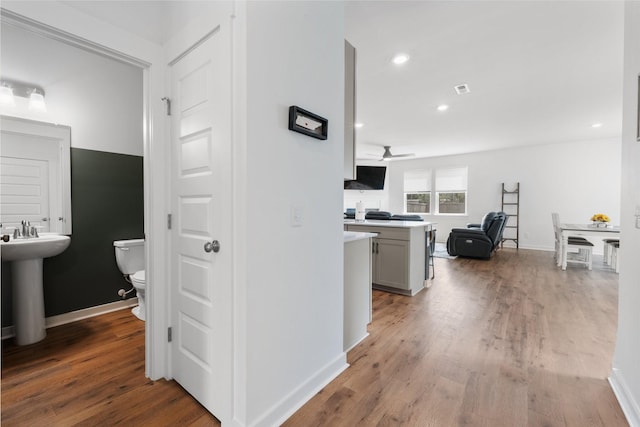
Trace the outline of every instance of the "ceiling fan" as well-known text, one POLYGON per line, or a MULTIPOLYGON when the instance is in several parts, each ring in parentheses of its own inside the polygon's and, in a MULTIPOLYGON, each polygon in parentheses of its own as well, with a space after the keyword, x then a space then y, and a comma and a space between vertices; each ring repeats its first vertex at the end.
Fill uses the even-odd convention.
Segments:
POLYGON ((384 146, 384 152, 381 158, 379 154, 367 153, 365 154, 366 158, 359 158, 356 160, 371 160, 388 161, 393 159, 398 158, 410 157, 416 155, 413 153, 399 154, 395 155, 391 153, 391 146, 384 146))
POLYGON ((384 152, 382 156, 383 157, 378 160, 383 161, 388 161, 397 158, 401 158, 414 156, 414 153, 396 154, 395 155, 391 153, 391 146, 384 146, 384 152))

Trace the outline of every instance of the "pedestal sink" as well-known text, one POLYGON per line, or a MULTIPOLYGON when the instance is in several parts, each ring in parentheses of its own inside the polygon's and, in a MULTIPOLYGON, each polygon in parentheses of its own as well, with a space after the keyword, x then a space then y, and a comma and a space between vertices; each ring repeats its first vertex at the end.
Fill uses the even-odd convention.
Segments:
POLYGON ((51 257, 62 253, 70 245, 70 236, 43 233, 38 237, 12 239, 8 242, 0 242, 0 256, 3 261, 12 261, 12 286, 14 323, 17 345, 23 345, 31 344, 42 340, 46 337, 43 286, 43 258, 51 257))

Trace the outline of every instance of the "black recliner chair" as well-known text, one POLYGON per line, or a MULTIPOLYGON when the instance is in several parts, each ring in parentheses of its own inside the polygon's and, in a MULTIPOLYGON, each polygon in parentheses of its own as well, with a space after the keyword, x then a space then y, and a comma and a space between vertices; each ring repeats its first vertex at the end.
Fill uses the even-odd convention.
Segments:
POLYGON ((451 230, 447 243, 447 250, 449 255, 485 259, 489 259, 501 241, 504 227, 508 216, 503 212, 489 212, 483 218, 481 224, 468 224, 466 228, 455 228, 451 230))

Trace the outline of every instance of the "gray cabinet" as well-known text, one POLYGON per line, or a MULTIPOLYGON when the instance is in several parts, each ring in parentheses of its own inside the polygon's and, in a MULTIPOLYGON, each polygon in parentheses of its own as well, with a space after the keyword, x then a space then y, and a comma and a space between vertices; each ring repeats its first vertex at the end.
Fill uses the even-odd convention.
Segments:
POLYGON ((409 289, 408 263, 409 259, 409 242, 402 240, 380 239, 374 239, 373 256, 374 261, 373 282, 378 285, 402 289, 409 289))
POLYGON ((364 224, 346 224, 345 229, 349 231, 369 232, 378 234, 376 238, 372 239, 372 261, 373 265, 372 286, 376 289, 412 296, 424 288, 426 279, 426 258, 425 233, 430 227, 429 223, 422 226, 407 227, 375 226, 364 224))

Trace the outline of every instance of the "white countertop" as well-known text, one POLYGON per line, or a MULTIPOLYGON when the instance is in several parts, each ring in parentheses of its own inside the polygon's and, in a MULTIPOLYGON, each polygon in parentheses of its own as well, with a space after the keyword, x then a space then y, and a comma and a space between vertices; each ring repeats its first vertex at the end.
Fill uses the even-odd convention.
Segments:
POLYGON ((388 220, 371 220, 357 221, 353 219, 344 219, 344 224, 351 225, 381 226, 382 227, 393 227, 404 228, 423 227, 428 226, 434 224, 427 221, 410 221, 388 220))
POLYGON ((344 243, 360 240, 370 238, 377 236, 377 233, 359 232, 348 231, 344 231, 344 243))

